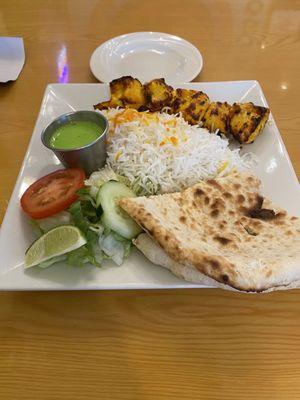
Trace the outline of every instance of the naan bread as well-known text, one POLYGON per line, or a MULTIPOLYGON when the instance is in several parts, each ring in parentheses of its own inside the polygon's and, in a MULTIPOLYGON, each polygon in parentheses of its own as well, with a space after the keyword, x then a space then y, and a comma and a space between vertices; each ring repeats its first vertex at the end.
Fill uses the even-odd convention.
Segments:
MULTIPOLYGON (((194 267, 180 264, 170 258, 161 247, 159 247, 149 235, 145 233, 141 233, 133 242, 138 249, 143 253, 146 258, 156 265, 164 267, 171 271, 176 276, 189 282, 195 283, 210 288, 220 288, 233 291, 238 291, 238 290, 230 286, 221 283, 201 273, 194 267)), ((278 286, 265 290, 264 293, 276 290, 280 290, 295 289, 300 287, 300 280, 296 280, 285 286, 278 286)), ((247 292, 253 294, 254 292, 247 292)))
POLYGON ((137 238, 133 240, 134 245, 143 253, 146 258, 156 265, 162 266, 168 269, 175 275, 179 278, 183 279, 190 282, 209 287, 231 288, 226 285, 222 284, 207 276, 199 272, 195 267, 191 266, 187 266, 180 264, 169 257, 161 247, 154 242, 149 235, 145 233, 141 233, 137 238))
MULTIPOLYGON (((199 183, 181 192, 157 196, 122 199, 119 204, 147 232, 172 260, 184 267, 188 267, 219 282, 243 291, 262 291, 279 286, 286 286, 300 279, 300 218, 287 215, 287 212, 277 207, 267 199, 262 197, 259 191, 260 180, 248 174, 234 173, 226 177, 199 183)), ((197 278, 192 277, 194 283, 197 278)))

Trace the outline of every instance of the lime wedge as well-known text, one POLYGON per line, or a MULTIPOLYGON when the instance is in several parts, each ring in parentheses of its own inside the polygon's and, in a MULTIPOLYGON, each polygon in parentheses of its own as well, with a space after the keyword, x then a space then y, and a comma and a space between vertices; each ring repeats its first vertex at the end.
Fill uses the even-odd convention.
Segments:
POLYGON ((63 226, 59 226, 50 230, 34 242, 27 250, 25 256, 25 269, 36 265, 53 257, 58 256, 76 249, 86 244, 86 239, 78 228, 74 226, 70 225, 65 225, 63 226))

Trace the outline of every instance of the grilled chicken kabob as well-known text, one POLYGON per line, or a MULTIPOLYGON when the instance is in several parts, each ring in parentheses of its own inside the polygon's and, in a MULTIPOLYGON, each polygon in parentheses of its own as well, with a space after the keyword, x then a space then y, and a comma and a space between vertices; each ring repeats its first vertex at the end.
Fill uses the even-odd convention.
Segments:
POLYGON ((184 89, 174 89, 169 85, 166 84, 164 79, 155 79, 143 85, 138 79, 128 76, 110 81, 111 100, 102 102, 94 106, 94 108, 100 110, 119 107, 124 108, 133 108, 140 111, 148 110, 152 112, 160 111, 164 110, 169 113, 176 114, 180 112, 185 120, 192 125, 200 124, 211 132, 216 132, 217 130, 227 136, 231 135, 241 143, 252 143, 263 129, 267 121, 270 111, 269 109, 261 106, 256 106, 252 102, 244 103, 235 103, 231 105, 226 102, 210 102, 209 97, 204 93, 200 91, 184 89))

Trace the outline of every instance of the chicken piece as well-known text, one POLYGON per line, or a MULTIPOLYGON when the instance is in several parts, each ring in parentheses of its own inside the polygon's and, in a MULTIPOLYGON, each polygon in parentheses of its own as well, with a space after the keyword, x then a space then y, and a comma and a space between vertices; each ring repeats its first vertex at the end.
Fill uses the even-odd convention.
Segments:
POLYGON ((145 95, 143 86, 139 80, 129 76, 125 76, 114 80, 110 82, 111 100, 100 103, 94 106, 94 108, 99 110, 103 109, 120 107, 125 108, 131 108, 138 109, 145 106, 145 95))
POLYGON ((226 102, 223 103, 219 102, 212 102, 207 109, 203 118, 202 117, 203 126, 211 132, 215 132, 217 130, 226 135, 228 134, 229 128, 229 117, 230 105, 226 102))
POLYGON ((93 106, 95 110, 96 109, 101 110, 105 110, 109 108, 114 108, 121 107, 121 108, 123 107, 123 103, 121 100, 112 98, 108 101, 105 101, 97 104, 93 106))
POLYGON ((176 114, 177 113, 181 112, 184 119, 192 125, 199 124, 203 117, 209 105, 209 100, 208 96, 204 93, 200 91, 183 89, 176 89, 174 100, 172 106, 172 112, 176 114))
POLYGON ((236 140, 237 140, 241 143, 252 143, 264 127, 268 119, 270 113, 269 109, 261 106, 257 106, 250 102, 248 103, 234 103, 230 110, 229 115, 229 130, 236 140))
POLYGON ((123 96, 122 98, 124 106, 127 107, 137 109, 137 110, 142 107, 145 106, 146 102, 145 92, 143 86, 139 80, 129 77, 125 80, 124 88, 125 87, 123 96))
POLYGON ((144 88, 147 101, 146 104, 146 108, 153 112, 157 111, 161 111, 165 106, 171 106, 173 99, 173 93, 174 91, 172 87, 166 84, 164 78, 156 79, 144 84, 144 88))

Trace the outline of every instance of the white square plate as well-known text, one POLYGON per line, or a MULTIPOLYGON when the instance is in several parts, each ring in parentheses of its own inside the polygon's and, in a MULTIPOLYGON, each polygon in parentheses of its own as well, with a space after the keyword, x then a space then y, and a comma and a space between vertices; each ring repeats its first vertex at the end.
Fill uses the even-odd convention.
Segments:
MULTIPOLYGON (((75 110, 93 110, 93 104, 109 99, 109 84, 51 84, 46 89, 37 122, 1 228, 0 237, 0 289, 5 290, 109 289, 168 288, 180 288, 203 287, 186 282, 177 278, 164 268, 156 266, 149 262, 135 249, 121 267, 108 265, 100 269, 90 266, 82 268, 72 267, 62 264, 45 269, 34 268, 24 271, 23 264, 25 251, 33 239, 32 230, 27 218, 20 209, 19 202, 21 196, 28 186, 38 178, 62 166, 52 152, 43 147, 40 138, 40 134, 43 128, 55 118, 61 114, 75 110)), ((276 125, 271 115, 263 132, 253 144, 245 146, 246 150, 255 153, 259 160, 254 172, 263 182, 263 194, 270 197, 273 201, 295 215, 299 215, 300 193, 298 181, 276 125)), ((207 93, 212 101, 243 102, 251 101, 258 105, 268 106, 260 86, 257 81, 234 81, 232 82, 197 83, 177 85, 179 87, 201 90, 207 93)))

